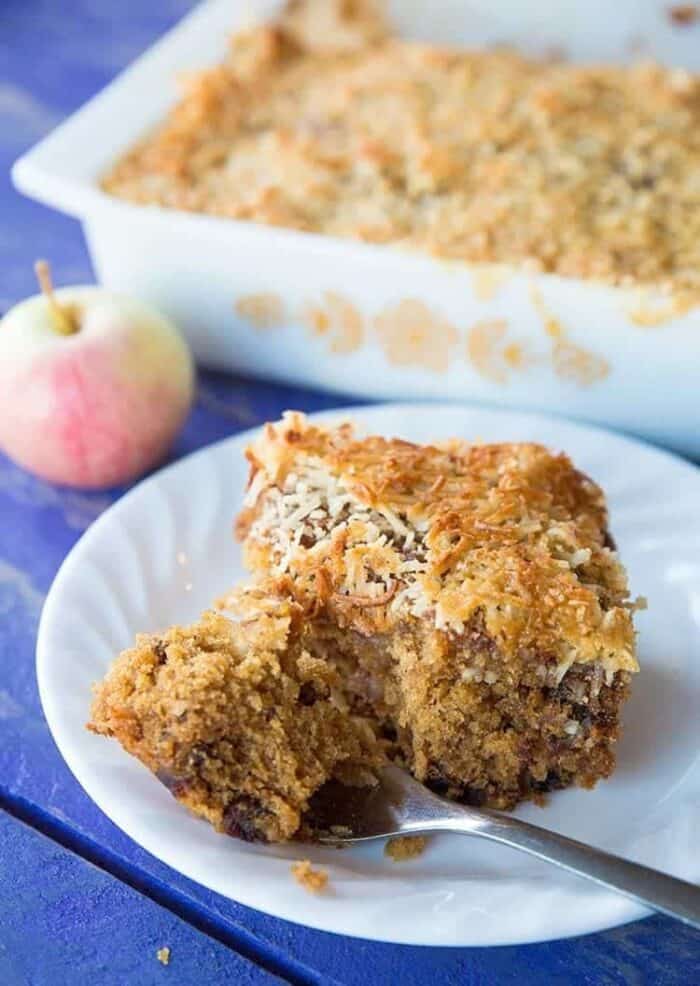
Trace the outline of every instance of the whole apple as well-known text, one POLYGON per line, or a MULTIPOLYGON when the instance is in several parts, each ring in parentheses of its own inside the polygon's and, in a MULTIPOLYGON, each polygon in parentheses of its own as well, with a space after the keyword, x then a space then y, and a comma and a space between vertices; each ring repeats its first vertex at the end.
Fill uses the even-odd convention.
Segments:
POLYGON ((42 271, 44 293, 18 304, 0 322, 0 448, 21 466, 49 481, 84 488, 103 488, 133 480, 161 460, 181 427, 193 400, 194 374, 190 352, 175 326, 157 311, 140 302, 97 287, 72 287, 53 293, 46 269, 42 271))

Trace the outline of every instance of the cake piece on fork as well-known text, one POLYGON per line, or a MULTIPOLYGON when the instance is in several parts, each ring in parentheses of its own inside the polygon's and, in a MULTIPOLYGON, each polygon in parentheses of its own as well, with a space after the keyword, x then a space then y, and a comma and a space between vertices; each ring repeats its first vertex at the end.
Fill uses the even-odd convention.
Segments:
POLYGON ((143 762, 181 803, 225 833, 250 841, 284 841, 298 831, 310 796, 331 778, 351 783, 372 783, 370 769, 383 761, 371 724, 335 704, 336 676, 331 666, 305 648, 306 627, 301 606, 271 583, 243 589, 228 596, 226 611, 207 611, 196 624, 138 637, 136 645, 121 654, 96 690, 89 729, 117 739, 127 751, 143 762))

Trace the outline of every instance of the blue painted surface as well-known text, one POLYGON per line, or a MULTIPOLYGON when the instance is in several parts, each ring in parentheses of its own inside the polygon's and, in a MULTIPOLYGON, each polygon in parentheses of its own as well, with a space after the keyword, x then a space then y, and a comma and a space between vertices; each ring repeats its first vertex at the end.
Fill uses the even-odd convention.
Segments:
MULTIPOLYGON (((0 457, 0 800, 47 834, 89 859, 99 860, 118 880, 136 887, 208 933, 192 932, 193 965, 191 982, 217 982, 207 975, 206 959, 219 949, 210 934, 242 952, 300 982, 358 984, 499 984, 503 983, 670 984, 700 980, 700 935, 665 919, 655 918, 604 934, 538 946, 495 949, 421 949, 369 943, 310 931, 244 908, 199 887, 149 856, 118 831, 85 796, 56 752, 41 713, 34 676, 34 641, 42 600, 63 557, 84 530, 122 491, 88 494, 57 490, 32 478, 0 457)), ((77 224, 18 197, 11 190, 6 170, 19 153, 95 91, 191 6, 188 0, 162 0, 158 5, 76 0, 67 6, 51 0, 4 0, 0 6, 0 312, 34 290, 31 262, 39 255, 51 259, 57 284, 90 280, 90 266, 77 224)), ((144 907, 152 906, 105 876, 104 915, 84 920, 70 893, 60 894, 60 881, 69 881, 69 865, 58 867, 58 880, 45 863, 46 844, 37 836, 7 837, 0 831, 0 893, 9 897, 7 887, 24 886, 27 938, 42 919, 45 937, 59 928, 74 930, 77 940, 69 945, 67 934, 57 938, 46 959, 56 971, 54 978, 26 978, 27 982, 77 983, 68 948, 107 947, 120 923, 138 923, 144 907), (51 876, 57 893, 48 900, 46 879, 51 876)), ((179 456, 219 438, 274 417, 289 406, 311 411, 348 402, 338 398, 207 373, 201 379, 197 404, 172 455, 179 456)), ((7 940, 0 930, 0 984, 15 982, 2 975, 20 955, 21 934, 7 940)), ((133 969, 143 957, 142 938, 123 945, 133 969)), ((93 982, 109 983, 108 972, 94 971, 93 982)), ((4 928, 8 905, 2 900, 0 929, 4 928)), ((151 982, 123 975, 121 982, 151 982)))
POLYGON ((7 864, 0 867, 0 896, 3 902, 0 926, 0 983, 4 986, 57 986, 70 983, 74 986, 123 986, 129 982, 143 986, 182 986, 203 981, 213 985, 234 983, 238 986, 278 986, 282 981, 217 942, 205 939, 192 927, 113 878, 7 815, 0 814, 0 841, 7 864), (158 960, 156 952, 166 946, 171 950, 167 967, 158 960))

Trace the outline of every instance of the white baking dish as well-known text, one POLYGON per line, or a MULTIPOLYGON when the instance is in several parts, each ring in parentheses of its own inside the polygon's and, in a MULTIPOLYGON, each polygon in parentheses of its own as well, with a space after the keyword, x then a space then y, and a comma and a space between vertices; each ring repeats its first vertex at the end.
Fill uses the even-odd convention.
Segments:
MULTIPOLYGON (((694 455, 700 455, 700 308, 678 312, 669 298, 553 276, 445 262, 391 248, 150 207, 136 207, 102 194, 96 180, 114 158, 164 115, 176 95, 175 74, 219 60, 228 34, 244 17, 273 15, 277 2, 208 0, 100 94, 16 163, 12 177, 22 191, 81 219, 98 276, 108 286, 150 299, 181 324, 201 364, 370 397, 440 398, 543 409, 620 427, 694 455)), ((667 62, 700 68, 700 46, 696 29, 675 29, 667 18, 666 3, 649 0, 563 2, 448 0, 435 4, 397 0, 392 9, 400 28, 410 35, 475 45, 505 40, 539 52, 557 45, 574 57, 623 58, 642 45, 667 62)))

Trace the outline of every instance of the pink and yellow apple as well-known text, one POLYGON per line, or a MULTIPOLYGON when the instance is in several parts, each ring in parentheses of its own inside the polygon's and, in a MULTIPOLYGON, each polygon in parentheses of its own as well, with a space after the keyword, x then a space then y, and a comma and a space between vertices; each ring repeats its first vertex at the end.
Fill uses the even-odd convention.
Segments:
POLYGON ((0 321, 0 448, 22 467, 52 482, 86 488, 102 488, 133 480, 163 458, 183 423, 192 402, 194 377, 190 352, 174 324, 142 302, 95 287, 72 287, 53 293, 47 270, 37 266, 44 293, 18 304, 0 321))

